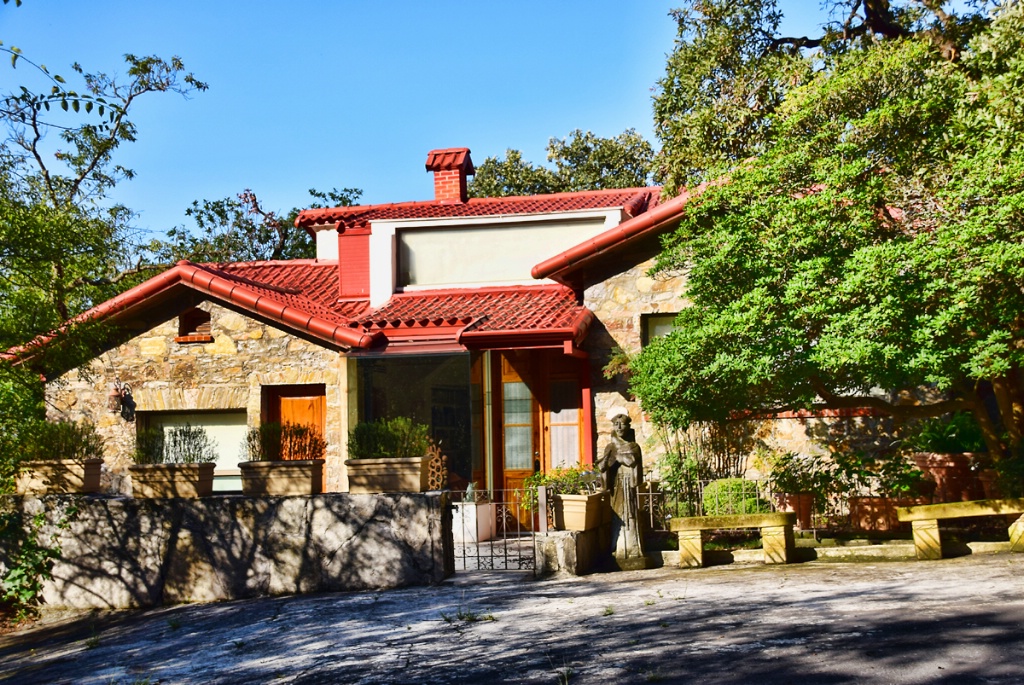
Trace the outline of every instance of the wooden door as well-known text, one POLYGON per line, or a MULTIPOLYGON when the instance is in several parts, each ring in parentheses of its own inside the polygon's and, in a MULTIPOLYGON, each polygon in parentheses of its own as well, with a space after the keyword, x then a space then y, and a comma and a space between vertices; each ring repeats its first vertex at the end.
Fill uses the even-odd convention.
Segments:
POLYGON ((326 437, 325 427, 326 406, 325 385, 298 385, 294 386, 276 386, 265 388, 263 418, 264 422, 307 426, 318 431, 322 437, 326 437))
POLYGON ((537 471, 542 469, 539 427, 537 419, 538 406, 531 388, 530 360, 527 354, 510 352, 500 355, 501 371, 500 395, 502 488, 509 494, 512 513, 522 527, 530 529, 534 528, 534 518, 530 509, 522 505, 522 496, 519 492, 523 487, 524 480, 537 471))

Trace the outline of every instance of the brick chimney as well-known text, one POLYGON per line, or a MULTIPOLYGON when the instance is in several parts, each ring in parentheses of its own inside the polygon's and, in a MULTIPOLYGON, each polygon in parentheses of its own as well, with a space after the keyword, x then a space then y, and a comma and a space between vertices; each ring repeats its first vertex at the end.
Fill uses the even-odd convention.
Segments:
POLYGON ((449 148, 429 151, 426 163, 426 170, 434 172, 435 202, 448 204, 463 203, 467 202, 467 177, 475 174, 475 170, 470 157, 470 150, 466 148, 449 148))

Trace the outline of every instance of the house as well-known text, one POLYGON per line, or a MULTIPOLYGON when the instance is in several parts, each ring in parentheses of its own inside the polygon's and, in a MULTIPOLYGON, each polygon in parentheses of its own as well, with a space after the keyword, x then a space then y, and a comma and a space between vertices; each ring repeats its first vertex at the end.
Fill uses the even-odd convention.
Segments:
POLYGON ((84 316, 109 323, 111 333, 91 361, 79 368, 51 374, 48 392, 53 414, 96 422, 107 443, 108 487, 123 492, 137 429, 186 423, 205 426, 218 445, 217 490, 238 488, 237 464, 247 429, 266 421, 290 421, 318 426, 327 440, 325 486, 328 491, 346 491, 346 435, 355 422, 402 415, 427 423, 448 456, 451 485, 511 489, 536 470, 591 463, 608 429, 607 410, 624 407, 644 433, 641 411, 628 396, 624 379, 606 380, 601 372, 615 347, 631 352, 668 328, 681 303, 683 276, 655 279, 646 274, 659 250, 658 235, 674 226, 688 199, 686 193, 662 204, 658 187, 483 199, 467 199, 467 178, 475 172, 468 148, 430 151, 425 168, 434 174, 434 200, 306 210, 295 223, 316 239, 317 259, 273 262, 206 264, 183 262, 91 310, 84 316), (128 389, 137 419, 133 423, 107 410, 107 397, 128 389))

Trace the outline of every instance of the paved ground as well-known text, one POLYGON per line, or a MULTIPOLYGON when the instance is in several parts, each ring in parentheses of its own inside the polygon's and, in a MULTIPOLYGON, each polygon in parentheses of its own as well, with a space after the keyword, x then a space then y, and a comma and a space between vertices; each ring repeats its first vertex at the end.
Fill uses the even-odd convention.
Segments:
POLYGON ((1024 555, 1001 554, 928 562, 805 563, 785 567, 735 566, 693 570, 668 569, 538 581, 516 574, 465 574, 439 587, 250 600, 100 616, 70 617, 0 638, 0 682, 23 683, 491 683, 1024 683, 1024 555))

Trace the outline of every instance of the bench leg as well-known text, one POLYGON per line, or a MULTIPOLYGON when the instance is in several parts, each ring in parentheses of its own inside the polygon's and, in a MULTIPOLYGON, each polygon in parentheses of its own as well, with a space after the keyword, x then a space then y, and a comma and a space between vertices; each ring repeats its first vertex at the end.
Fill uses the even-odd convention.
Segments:
POLYGON ((1024 514, 1009 526, 1010 548, 1010 552, 1024 552, 1024 514))
POLYGON ((705 531, 697 530, 678 531, 678 537, 680 557, 679 566, 682 568, 698 568, 703 567, 703 547, 706 535, 705 531))
POLYGON ((792 525, 762 527, 760 530, 765 564, 787 564, 790 554, 794 547, 794 534, 792 525))
POLYGON ((917 559, 922 560, 937 560, 942 558, 941 540, 938 519, 912 521, 913 535, 917 559))

